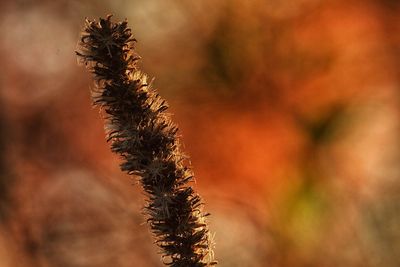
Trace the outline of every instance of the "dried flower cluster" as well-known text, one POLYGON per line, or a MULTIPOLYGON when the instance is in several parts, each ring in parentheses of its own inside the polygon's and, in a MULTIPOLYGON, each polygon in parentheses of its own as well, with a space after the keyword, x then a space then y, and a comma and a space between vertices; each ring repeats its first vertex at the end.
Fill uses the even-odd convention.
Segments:
POLYGON ((207 214, 202 211, 202 203, 200 198, 188 184, 193 178, 193 174, 187 163, 187 159, 181 151, 177 134, 178 128, 171 120, 169 115, 166 111, 168 107, 166 101, 147 83, 146 76, 137 69, 136 63, 139 58, 134 51, 135 39, 132 38, 131 30, 127 27, 127 21, 114 23, 109 16, 98 21, 86 20, 86 26, 81 37, 79 56, 93 74, 96 82, 96 87, 93 91, 94 104, 102 108, 105 112, 108 140, 111 144, 112 151, 120 155, 123 160, 121 169, 131 175, 137 175, 148 197, 145 209, 148 218, 148 222, 159 246, 162 250, 165 264, 176 267, 188 267, 216 265, 211 248, 211 241, 205 218, 207 214))

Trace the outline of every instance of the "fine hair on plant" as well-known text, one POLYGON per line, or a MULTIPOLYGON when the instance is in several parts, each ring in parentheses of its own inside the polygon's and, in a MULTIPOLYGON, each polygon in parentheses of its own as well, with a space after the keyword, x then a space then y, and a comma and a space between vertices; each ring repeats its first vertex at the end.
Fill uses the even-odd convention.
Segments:
POLYGON ((92 91, 94 105, 99 107, 103 110, 106 123, 107 140, 111 145, 111 150, 122 158, 121 169, 131 175, 137 175, 147 197, 145 208, 148 223, 155 239, 155 243, 161 248, 164 264, 176 267, 195 267, 216 265, 213 255, 212 246, 213 246, 206 219, 208 214, 203 211, 203 204, 200 197, 190 185, 194 178, 186 156, 182 152, 177 132, 179 128, 172 122, 170 114, 166 112, 168 105, 148 82, 146 75, 139 71, 136 64, 139 58, 134 49, 135 41, 126 20, 122 22, 113 22, 110 15, 105 19, 101 18, 97 21, 87 19, 79 44, 77 54, 93 75, 96 87, 92 91))

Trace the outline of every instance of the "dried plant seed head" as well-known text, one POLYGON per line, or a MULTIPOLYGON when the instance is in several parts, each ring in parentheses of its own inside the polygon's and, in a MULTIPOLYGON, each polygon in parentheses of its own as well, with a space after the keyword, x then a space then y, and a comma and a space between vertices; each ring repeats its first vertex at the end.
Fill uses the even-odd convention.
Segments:
POLYGON ((135 42, 126 20, 122 22, 113 22, 110 15, 97 21, 87 19, 79 45, 79 49, 76 53, 81 60, 93 75, 96 87, 92 91, 93 103, 104 111, 106 136, 113 152, 119 154, 122 160, 121 169, 131 175, 138 175, 142 187, 148 198, 145 210, 147 221, 159 247, 166 265, 174 267, 199 267, 216 265, 212 251, 213 243, 208 229, 206 217, 208 214, 203 212, 203 205, 200 197, 188 183, 194 178, 189 165, 185 164, 187 157, 182 152, 177 133, 178 129, 167 112, 168 105, 151 86, 147 81, 147 76, 138 70, 136 63, 139 58, 134 49, 135 42))

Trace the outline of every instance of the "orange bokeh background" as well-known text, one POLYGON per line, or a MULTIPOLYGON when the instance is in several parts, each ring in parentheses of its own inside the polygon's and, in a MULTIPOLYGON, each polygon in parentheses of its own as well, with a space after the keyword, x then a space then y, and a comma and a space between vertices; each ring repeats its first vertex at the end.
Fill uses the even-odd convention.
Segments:
POLYGON ((144 199, 137 181, 119 171, 119 158, 112 154, 105 140, 103 123, 100 113, 91 107, 90 90, 93 86, 90 75, 78 64, 74 54, 85 17, 97 18, 113 12, 115 20, 127 18, 138 42, 137 49, 142 58, 140 68, 154 79, 154 85, 168 102, 196 176, 195 188, 203 197, 216 244, 215 253, 220 266, 332 267, 336 266, 397 267, 400 263, 400 166, 399 120, 400 4, 395 0, 282 0, 228 0, 180 1, 176 0, 56 1, 28 1, 0 2, 0 57, 3 66, 0 79, 0 266, 141 266, 163 266, 141 212, 144 199))

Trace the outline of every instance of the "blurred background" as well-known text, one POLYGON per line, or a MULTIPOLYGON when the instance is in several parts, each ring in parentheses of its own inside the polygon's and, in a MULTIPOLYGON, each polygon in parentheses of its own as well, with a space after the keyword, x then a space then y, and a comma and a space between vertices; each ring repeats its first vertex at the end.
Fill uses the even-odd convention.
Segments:
POLYGON ((197 178, 195 186, 204 199, 216 245, 215 253, 221 267, 337 267, 400 267, 400 2, 396 0, 208 0, 199 1, 179 0, 68 0, 51 1, 13 0, 0 3, 0 205, 0 267, 77 267, 128 266, 151 267, 163 266, 142 214, 143 195, 137 181, 119 171, 119 159, 111 153, 104 137, 103 123, 98 110, 92 108, 90 94, 93 84, 90 76, 82 66, 78 66, 74 52, 86 17, 95 18, 113 13, 118 21, 127 18, 138 42, 137 49, 142 58, 140 68, 155 80, 155 86, 170 105, 197 178))

